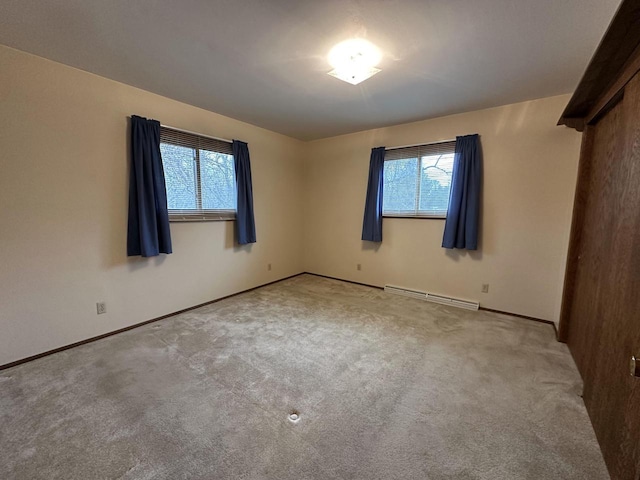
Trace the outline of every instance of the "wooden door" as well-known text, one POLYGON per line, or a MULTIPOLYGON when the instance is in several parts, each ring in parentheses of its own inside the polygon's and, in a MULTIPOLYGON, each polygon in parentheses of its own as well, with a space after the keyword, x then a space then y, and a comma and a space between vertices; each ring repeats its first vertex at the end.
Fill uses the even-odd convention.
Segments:
POLYGON ((587 129, 582 160, 589 162, 588 174, 583 179, 587 194, 582 198, 580 228, 576 271, 567 340, 584 381, 584 399, 607 465, 613 480, 640 480, 640 378, 631 376, 629 365, 632 355, 640 356, 640 75, 636 75, 626 86, 622 99, 595 124, 587 129))

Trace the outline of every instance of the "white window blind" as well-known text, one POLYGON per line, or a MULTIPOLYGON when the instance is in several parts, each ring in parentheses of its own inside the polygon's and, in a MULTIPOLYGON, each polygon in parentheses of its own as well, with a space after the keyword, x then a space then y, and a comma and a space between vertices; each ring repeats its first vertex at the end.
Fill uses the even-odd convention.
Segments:
POLYGON ((455 149, 455 141, 436 143, 385 150, 383 200, 383 216, 439 218, 446 218, 450 191, 455 149))
POLYGON ((231 143, 210 138, 161 126, 160 145, 165 177, 170 221, 189 221, 226 220, 235 218, 237 200, 234 159, 233 159, 231 143))

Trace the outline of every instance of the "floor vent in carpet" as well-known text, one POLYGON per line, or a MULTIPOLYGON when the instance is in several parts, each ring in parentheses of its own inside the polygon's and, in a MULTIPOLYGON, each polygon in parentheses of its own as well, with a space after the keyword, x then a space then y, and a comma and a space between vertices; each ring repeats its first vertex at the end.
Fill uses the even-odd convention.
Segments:
POLYGON ((297 411, 293 411, 288 415, 288 419, 293 423, 297 423, 300 419, 300 415, 297 411))

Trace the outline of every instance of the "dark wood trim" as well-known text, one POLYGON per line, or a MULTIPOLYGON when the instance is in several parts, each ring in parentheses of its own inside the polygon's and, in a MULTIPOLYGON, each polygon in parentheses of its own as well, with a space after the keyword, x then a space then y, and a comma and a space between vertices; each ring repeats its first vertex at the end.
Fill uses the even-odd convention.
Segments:
POLYGON ((623 67, 619 76, 614 82, 601 96, 586 116, 586 124, 594 124, 620 101, 624 94, 624 88, 640 69, 640 43, 629 58, 623 67))
POLYGON ((7 369, 25 363, 42 358, 46 356, 86 344, 127 331, 180 314, 208 305, 242 294, 273 284, 302 275, 306 272, 296 274, 286 277, 254 287, 232 294, 209 301, 193 306, 168 314, 125 327, 120 329, 96 336, 41 353, 2 365, 0 365, 0 370, 7 369))
POLYGON ((583 118, 562 117, 559 121, 557 125, 564 125, 570 128, 577 130, 579 132, 583 132, 585 127, 585 119, 583 118))
POLYGON ((554 322, 549 320, 539 318, 511 312, 494 309, 489 308, 480 306, 479 309, 480 310, 501 314, 512 316, 540 323, 548 324, 556 326, 554 322))
MULTIPOLYGON (((0 366, 0 370, 4 370, 16 366, 51 355, 66 350, 83 345, 118 334, 155 322, 224 300, 270 285, 303 275, 310 275, 372 288, 383 290, 385 288, 373 285, 310 272, 302 272, 297 274, 286 277, 219 298, 148 320, 83 340, 54 349, 11 362, 0 366)), ((518 314, 480 307, 480 310, 509 315, 534 321, 553 325, 555 330, 555 324, 551 321, 539 319, 518 314)))
MULTIPOLYGON (((508 315, 536 322, 541 323, 552 325, 556 334, 556 339, 558 334, 555 323, 552 321, 524 315, 520 314, 487 308, 483 307, 479 307, 479 311, 480 310, 501 314, 508 315)), ((305 274, 312 275, 333 280, 345 282, 358 285, 363 286, 384 290, 384 287, 381 287, 364 283, 352 281, 330 276, 313 273, 309 272, 305 272, 305 274)))
POLYGON ((584 221, 584 210, 588 193, 591 174, 591 156, 593 140, 593 128, 602 117, 623 99, 625 86, 640 70, 640 2, 626 1, 621 4, 618 13, 612 22, 573 97, 567 106, 559 123, 584 132, 574 202, 572 223, 565 274, 558 337, 561 342, 567 342, 570 328, 571 309, 574 295, 574 287, 580 254, 582 232, 584 221))
POLYGON ((566 124, 568 118, 584 120, 585 129, 579 167, 561 310, 559 339, 567 343, 584 383, 583 398, 605 461, 612 479, 640 480, 640 416, 636 405, 640 391, 628 376, 627 363, 640 341, 640 331, 637 312, 640 308, 638 258, 634 256, 640 237, 638 222, 640 207, 640 173, 636 167, 640 162, 640 153, 637 149, 640 133, 640 0, 623 0, 619 10, 563 115, 559 122, 566 124))
POLYGON ((384 290, 384 287, 377 286, 373 285, 344 279, 331 276, 325 275, 309 272, 304 272, 304 274, 306 274, 324 278, 333 280, 340 281, 357 285, 373 288, 377 289, 384 290))
POLYGON ((580 255, 585 208, 589 194, 589 181, 591 177, 592 155, 594 132, 594 126, 587 126, 583 136, 575 190, 570 237, 565 270, 558 336, 559 341, 566 343, 568 338, 575 283, 580 255))
POLYGON ((624 95, 624 86, 618 90, 610 96, 608 95, 604 98, 599 101, 597 106, 590 112, 588 117, 585 120, 585 125, 595 125, 601 117, 602 118, 608 112, 612 109, 623 99, 624 95))
POLYGON ((555 333, 556 339, 558 339, 558 331, 555 322, 548 320, 538 318, 510 312, 487 308, 482 306, 478 308, 481 310, 501 314, 507 315, 532 321, 539 323, 547 324, 552 326, 555 333))
POLYGON ((567 125, 580 131, 585 119, 592 118, 623 88, 633 75, 627 77, 627 73, 635 68, 634 56, 637 54, 640 43, 640 3, 636 0, 623 1, 589 64, 577 88, 559 120, 558 125, 567 125), (620 76, 624 70, 625 74, 620 76))

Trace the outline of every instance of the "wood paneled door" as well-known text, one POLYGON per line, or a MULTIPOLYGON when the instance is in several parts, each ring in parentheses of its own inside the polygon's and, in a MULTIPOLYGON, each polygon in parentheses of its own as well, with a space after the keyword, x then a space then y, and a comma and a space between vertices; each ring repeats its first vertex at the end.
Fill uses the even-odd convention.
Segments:
POLYGON ((640 301, 640 0, 624 0, 559 123, 584 131, 560 324, 560 339, 567 342, 584 381, 584 400, 611 476, 613 480, 640 480, 640 376, 640 301), (635 368, 631 360, 634 356, 639 359, 635 368))
POLYGON ((585 146, 589 151, 583 153, 583 160, 590 161, 590 175, 586 179, 588 192, 583 205, 580 242, 577 246, 577 264, 567 341, 584 380, 584 399, 605 458, 614 479, 637 480, 640 474, 640 379, 630 375, 630 362, 632 355, 640 356, 640 76, 636 76, 627 87, 623 98, 594 125, 587 128, 585 146))

